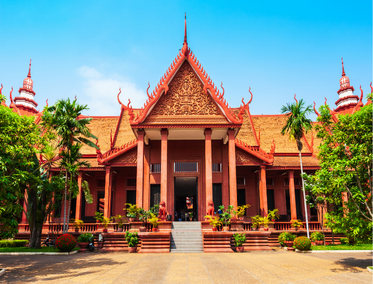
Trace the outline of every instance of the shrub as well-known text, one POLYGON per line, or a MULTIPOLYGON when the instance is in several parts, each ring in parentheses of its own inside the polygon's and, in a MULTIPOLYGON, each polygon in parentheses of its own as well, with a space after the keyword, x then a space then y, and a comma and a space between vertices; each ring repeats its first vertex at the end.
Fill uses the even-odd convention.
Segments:
POLYGON ((296 236, 288 232, 284 232, 280 234, 278 238, 279 243, 283 246, 285 246, 285 241, 294 241, 294 240, 296 236))
POLYGON ((320 232, 313 232, 311 235, 311 240, 314 241, 320 241, 324 240, 324 234, 320 232))
POLYGON ((311 242, 309 238, 302 236, 301 237, 297 237, 294 241, 294 247, 299 250, 309 250, 311 247, 311 242))
POLYGON ((77 239, 77 242, 82 243, 91 242, 93 239, 93 234, 89 233, 82 233, 82 235, 81 233, 77 239))
POLYGON ((0 240, 0 247, 23 247, 27 245, 29 241, 27 240, 0 240))
POLYGON ((129 247, 136 247, 139 242, 138 235, 138 233, 136 232, 132 233, 131 234, 128 230, 125 235, 125 238, 127 242, 129 247))
POLYGON ((344 237, 339 239, 342 245, 349 244, 349 239, 344 237))
POLYGON ((234 234, 233 235, 234 239, 234 243, 236 247, 242 246, 246 241, 246 235, 243 233, 240 234, 236 233, 234 234))
POLYGON ((77 243, 76 239, 70 234, 64 234, 57 238, 56 242, 56 246, 60 251, 64 252, 68 252, 72 251, 75 247, 77 243))

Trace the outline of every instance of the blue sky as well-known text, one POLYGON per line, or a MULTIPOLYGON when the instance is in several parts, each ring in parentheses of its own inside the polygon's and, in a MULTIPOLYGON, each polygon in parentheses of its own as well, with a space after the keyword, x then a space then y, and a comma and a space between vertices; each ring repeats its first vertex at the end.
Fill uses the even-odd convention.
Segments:
POLYGON ((187 12, 188 42, 190 47, 216 84, 224 83, 225 97, 231 107, 238 107, 243 96, 247 102, 250 97, 248 90, 250 85, 254 96, 250 108, 252 114, 279 114, 282 105, 293 101, 294 92, 309 104, 315 101, 318 106, 324 103, 325 96, 332 107, 338 98, 339 80, 341 76, 341 56, 344 60, 346 73, 355 89, 355 94, 360 95, 359 88, 361 84, 365 95, 371 91, 369 85, 372 80, 372 1, 153 1, 0 1, 1 24, 0 29, 1 42, 0 49, 0 81, 4 86, 3 93, 8 96, 12 85, 15 89, 13 96, 17 92, 27 74, 29 59, 32 58, 32 75, 38 108, 42 109, 48 97, 50 104, 61 98, 77 96, 80 103, 88 104, 91 109, 86 115, 119 115, 120 108, 116 100, 118 88, 122 88, 121 101, 131 98, 134 107, 140 107, 145 101, 148 81, 152 90, 182 47, 184 27, 184 13, 187 12))

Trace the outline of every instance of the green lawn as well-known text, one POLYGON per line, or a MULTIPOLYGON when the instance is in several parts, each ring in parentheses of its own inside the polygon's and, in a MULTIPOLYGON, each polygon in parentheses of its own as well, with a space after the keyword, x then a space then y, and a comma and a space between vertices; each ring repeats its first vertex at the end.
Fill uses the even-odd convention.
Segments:
POLYGON ((317 246, 311 246, 311 249, 314 250, 372 250, 372 244, 365 244, 347 245, 335 245, 329 244, 331 245, 321 246, 323 245, 317 246))
MULTIPOLYGON (((57 249, 52 248, 54 247, 43 247, 40 249, 30 249, 26 247, 0 247, 0 253, 5 252, 61 252, 57 249)), ((74 250, 78 250, 80 248, 74 248, 74 250)))

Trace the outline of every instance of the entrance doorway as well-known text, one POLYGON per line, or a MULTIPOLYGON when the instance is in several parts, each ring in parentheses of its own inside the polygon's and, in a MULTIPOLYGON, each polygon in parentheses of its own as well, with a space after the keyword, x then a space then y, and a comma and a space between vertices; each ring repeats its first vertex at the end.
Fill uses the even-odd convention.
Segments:
POLYGON ((198 220, 198 181, 197 177, 174 177, 174 195, 175 213, 174 215, 175 221, 179 220, 183 221, 187 220, 189 216, 193 213, 193 220, 198 220))

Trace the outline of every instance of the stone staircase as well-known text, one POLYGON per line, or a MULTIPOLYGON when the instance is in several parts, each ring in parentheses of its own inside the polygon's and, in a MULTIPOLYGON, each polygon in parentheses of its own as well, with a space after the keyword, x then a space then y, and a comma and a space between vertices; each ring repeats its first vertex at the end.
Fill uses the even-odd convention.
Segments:
POLYGON ((201 222, 194 222, 172 222, 171 239, 171 253, 186 253, 203 252, 203 244, 202 235, 201 222))

